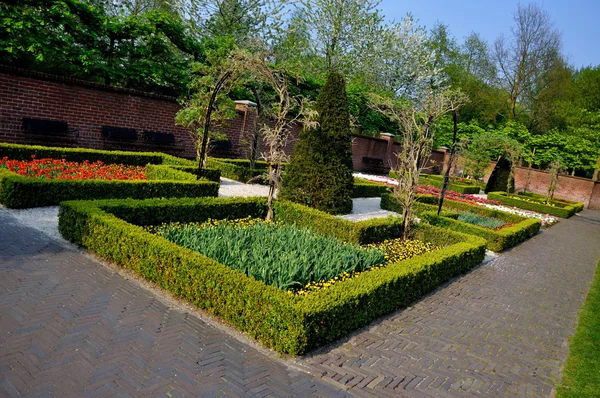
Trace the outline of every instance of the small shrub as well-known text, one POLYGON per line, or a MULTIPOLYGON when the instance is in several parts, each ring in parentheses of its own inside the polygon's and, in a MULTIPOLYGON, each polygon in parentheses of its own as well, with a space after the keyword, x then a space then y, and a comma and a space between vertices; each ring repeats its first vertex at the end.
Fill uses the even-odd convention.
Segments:
POLYGON ((493 218, 486 217, 475 214, 472 212, 459 212, 458 221, 464 222, 475 225, 490 229, 496 229, 506 224, 503 221, 493 218))

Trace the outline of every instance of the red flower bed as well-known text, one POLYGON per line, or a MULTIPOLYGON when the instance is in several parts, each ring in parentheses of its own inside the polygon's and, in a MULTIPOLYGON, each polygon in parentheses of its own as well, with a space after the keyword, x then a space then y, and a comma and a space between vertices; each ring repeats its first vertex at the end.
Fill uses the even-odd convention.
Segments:
POLYGON ((136 166, 130 166, 113 164, 107 165, 100 161, 90 163, 87 159, 84 163, 73 162, 69 162, 64 159, 53 159, 49 158, 37 159, 32 155, 32 161, 26 161, 10 160, 6 157, 0 159, 0 167, 6 168, 18 174, 26 177, 37 178, 78 180, 146 180, 144 167, 136 166))
MULTIPOLYGON (((458 193, 454 191, 447 190, 445 194, 445 198, 452 200, 466 203, 476 205, 488 204, 501 205, 501 203, 496 201, 483 198, 478 196, 458 193)), ((434 195, 439 197, 441 190, 440 188, 424 185, 418 185, 418 194, 427 194, 434 195)))

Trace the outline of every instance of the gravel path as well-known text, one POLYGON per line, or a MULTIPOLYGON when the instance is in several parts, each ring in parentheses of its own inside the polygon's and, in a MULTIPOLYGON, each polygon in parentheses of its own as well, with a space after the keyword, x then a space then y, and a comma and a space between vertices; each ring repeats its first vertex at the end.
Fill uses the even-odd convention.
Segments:
POLYGON ((384 218, 390 216, 399 216, 399 214, 394 212, 381 209, 380 205, 381 201, 381 198, 357 198, 353 200, 353 209, 351 214, 339 216, 341 218, 352 221, 361 221, 373 218, 384 218))

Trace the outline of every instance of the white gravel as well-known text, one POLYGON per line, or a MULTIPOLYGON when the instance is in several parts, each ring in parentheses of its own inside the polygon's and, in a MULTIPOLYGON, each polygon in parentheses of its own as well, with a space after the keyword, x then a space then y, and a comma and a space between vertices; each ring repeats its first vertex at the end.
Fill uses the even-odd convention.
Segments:
POLYGON ((268 196, 269 188, 268 186, 257 184, 247 184, 225 178, 221 178, 220 185, 219 193, 219 197, 229 197, 240 196, 244 197, 253 196, 268 196))
POLYGON ((397 213, 381 209, 380 205, 381 201, 381 198, 376 197, 374 198, 359 198, 353 199, 353 209, 351 214, 338 216, 340 218, 352 221, 361 221, 376 218, 384 218, 390 216, 399 216, 399 214, 397 213))

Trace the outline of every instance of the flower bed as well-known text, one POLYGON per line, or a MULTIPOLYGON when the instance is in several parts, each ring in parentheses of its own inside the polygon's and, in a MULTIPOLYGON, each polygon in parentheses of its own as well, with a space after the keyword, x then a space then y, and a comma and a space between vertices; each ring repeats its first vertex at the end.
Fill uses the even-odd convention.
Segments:
MULTIPOLYGON (((186 198, 182 199, 75 201, 61 203, 59 215, 59 230, 66 239, 83 246, 103 258, 130 269, 160 286, 231 323, 262 343, 280 352, 298 355, 333 341, 365 325, 380 316, 408 305, 451 278, 469 270, 483 260, 485 253, 485 241, 479 238, 442 229, 423 223, 416 227, 412 238, 435 245, 440 248, 414 256, 333 284, 329 287, 301 295, 292 294, 249 277, 214 260, 151 234, 142 227, 167 222, 203 222, 212 219, 255 217, 262 218, 266 213, 266 200, 261 198, 186 198)), ((309 228, 319 234, 348 242, 364 244, 400 237, 399 221, 394 218, 352 222, 290 202, 275 202, 276 222, 309 228)))
POLYGON ((484 204, 484 207, 508 213, 530 218, 536 218, 540 220, 542 224, 542 227, 548 227, 553 225, 559 221, 559 217, 552 216, 547 214, 543 214, 532 211, 515 208, 502 205, 484 204))
POLYGON ((540 200, 512 194, 507 194, 504 192, 488 192, 488 198, 495 200, 509 206, 517 207, 521 209, 530 210, 540 213, 548 214, 563 218, 568 218, 575 214, 576 210, 575 206, 559 203, 555 203, 543 204, 540 200))
POLYGON ((66 159, 54 159, 48 158, 40 159, 36 159, 34 154, 31 161, 21 160, 10 160, 6 157, 0 159, 0 168, 4 168, 21 176, 32 178, 73 180, 146 180, 145 168, 141 166, 131 166, 116 164, 107 165, 100 161, 93 162, 85 161, 83 163, 66 161, 66 159))
MULTIPOLYGON (((549 202, 560 206, 563 205, 568 205, 574 207, 576 212, 581 212, 584 208, 584 204, 580 202, 571 201, 559 198, 555 198, 549 202)), ((527 198, 535 200, 540 203, 544 203, 545 205, 546 200, 546 196, 537 194, 530 192, 520 192, 516 195, 523 198, 527 198)))
POLYGON ((80 199, 129 198, 218 196, 219 184, 205 180, 197 180, 195 175, 176 169, 176 167, 192 167, 193 162, 163 154, 104 151, 76 148, 58 148, 9 144, 0 144, 0 156, 5 160, 4 167, 0 167, 0 203, 11 208, 24 208, 56 205, 64 200, 80 199), (145 175, 141 175, 143 168, 139 163, 147 161, 145 175), (15 173, 6 167, 13 167, 15 173), (53 159, 35 159, 40 157, 53 159), (169 164, 158 164, 162 162, 169 164))
MULTIPOLYGON (((415 210, 419 217, 434 225, 446 228, 451 230, 475 235, 486 239, 488 249, 497 252, 507 249, 529 238, 537 233, 541 226, 540 220, 523 217, 461 202, 445 199, 442 214, 437 217, 437 198, 430 195, 419 195, 415 204, 415 210), (481 217, 498 219, 506 224, 495 230, 459 220, 458 218, 461 212, 468 212, 481 217)), ((391 194, 382 195, 381 208, 392 211, 401 212, 402 210, 391 194)))
POLYGON ((284 290, 297 290, 311 283, 327 281, 346 273, 360 272, 382 264, 384 260, 384 252, 375 248, 362 248, 355 244, 343 243, 337 239, 323 236, 305 228, 300 229, 294 225, 269 222, 255 217, 235 220, 209 220, 203 223, 173 224, 164 224, 155 229, 155 234, 188 249, 214 259, 257 280, 284 290))

